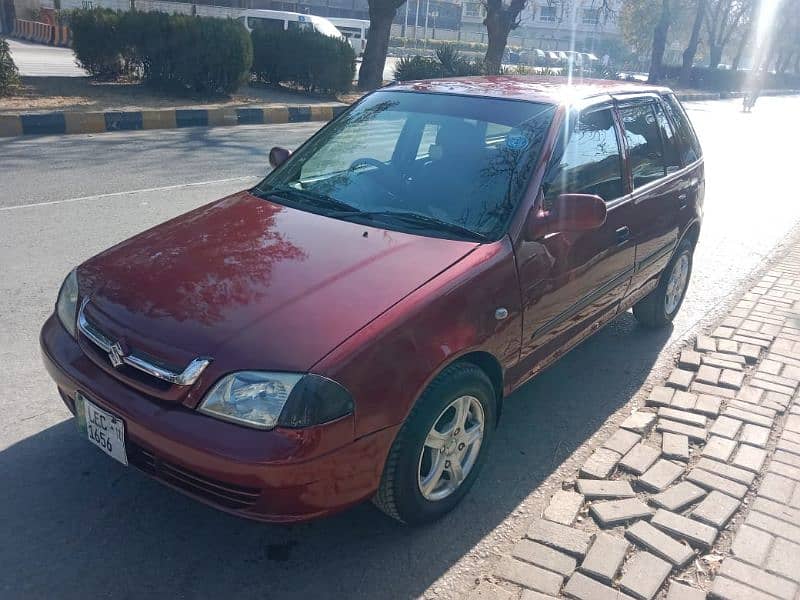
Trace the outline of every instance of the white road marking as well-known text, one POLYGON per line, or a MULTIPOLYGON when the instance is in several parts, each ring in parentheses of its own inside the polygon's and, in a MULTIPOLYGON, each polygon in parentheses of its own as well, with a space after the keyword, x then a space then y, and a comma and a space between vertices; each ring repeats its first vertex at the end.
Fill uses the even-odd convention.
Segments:
POLYGON ((253 180, 259 179, 259 176, 242 176, 240 177, 205 181, 181 184, 116 192, 50 201, 4 207, 0 207, 0 211, 4 211, 45 206, 89 200, 94 200, 112 197, 170 190, 223 183, 238 181, 253 180))

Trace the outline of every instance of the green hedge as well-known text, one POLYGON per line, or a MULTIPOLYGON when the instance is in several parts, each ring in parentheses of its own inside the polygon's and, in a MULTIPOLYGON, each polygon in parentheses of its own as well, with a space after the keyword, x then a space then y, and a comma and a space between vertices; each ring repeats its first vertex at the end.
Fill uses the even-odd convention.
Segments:
POLYGON ((19 84, 19 76, 17 68, 10 53, 9 45, 5 39, 0 38, 0 96, 10 94, 13 89, 19 84))
POLYGON ((485 74, 485 69, 482 61, 470 61, 460 56, 454 44, 445 44, 436 49, 436 58, 423 57, 418 55, 410 57, 403 57, 395 68, 395 78, 399 81, 409 81, 425 79, 433 79, 449 77, 470 76, 485 74))
POLYGON ((266 83, 288 83, 301 87, 309 92, 342 93, 350 90, 355 72, 355 53, 347 41, 328 37, 316 32, 300 30, 270 31, 263 29, 256 29, 251 33, 254 51, 253 72, 257 79, 266 83))
MULTIPOLYGON (((752 71, 737 71, 721 69, 713 69, 706 67, 695 67, 691 69, 690 88, 715 92, 731 92, 744 91, 749 87, 752 71)), ((762 74, 764 89, 800 89, 800 76, 787 74, 781 75, 770 73, 762 74)), ((677 82, 682 68, 678 66, 664 66, 664 78, 670 82, 677 82)))
MULTIPOLYGON (((459 51, 474 52, 485 54, 488 47, 487 43, 446 40, 440 40, 428 39, 426 43, 423 39, 415 40, 411 38, 390 37, 389 47, 419 49, 424 48, 437 49, 446 46, 451 46, 459 51)), ((517 52, 522 50, 522 47, 510 45, 506 47, 511 51, 517 52)))
POLYGON ((80 64, 96 78, 113 79, 125 75, 164 89, 209 95, 233 93, 248 77, 253 53, 250 36, 242 24, 235 20, 181 15, 170 15, 158 12, 116 12, 106 9, 74 10, 70 17, 73 34, 73 48, 80 64))

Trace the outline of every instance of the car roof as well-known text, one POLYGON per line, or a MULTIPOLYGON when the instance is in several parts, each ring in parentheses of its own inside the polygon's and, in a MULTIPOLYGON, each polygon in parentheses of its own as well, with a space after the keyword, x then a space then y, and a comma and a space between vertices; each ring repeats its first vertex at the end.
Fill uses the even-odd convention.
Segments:
POLYGON ((574 78, 571 82, 567 77, 545 76, 482 76, 478 77, 454 78, 414 81, 392 84, 383 89, 392 90, 522 100, 555 104, 572 103, 597 96, 618 95, 638 93, 670 93, 669 88, 649 85, 637 82, 583 78, 574 78))

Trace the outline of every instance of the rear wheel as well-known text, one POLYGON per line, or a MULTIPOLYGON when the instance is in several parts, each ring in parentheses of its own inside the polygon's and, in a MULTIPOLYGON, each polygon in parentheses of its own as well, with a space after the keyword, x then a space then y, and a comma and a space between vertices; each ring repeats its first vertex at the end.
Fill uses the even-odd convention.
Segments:
POLYGON ((429 522, 439 518, 454 508, 471 488, 482 466, 493 435, 496 415, 496 397, 493 386, 484 372, 474 365, 464 363, 449 366, 431 384, 418 401, 399 433, 389 453, 378 491, 372 501, 386 514, 404 523, 417 524, 429 522))
POLYGON ((670 262, 662 273, 658 286, 649 294, 633 306, 634 317, 644 326, 655 328, 666 326, 673 320, 683 302, 691 275, 693 252, 694 248, 690 240, 684 240, 678 248, 670 262))

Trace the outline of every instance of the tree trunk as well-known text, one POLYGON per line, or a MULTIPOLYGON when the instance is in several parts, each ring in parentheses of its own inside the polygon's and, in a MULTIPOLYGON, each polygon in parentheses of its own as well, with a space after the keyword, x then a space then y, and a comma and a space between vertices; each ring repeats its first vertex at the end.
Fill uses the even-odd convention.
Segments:
POLYGON ((716 69, 720 63, 723 49, 720 45, 716 44, 712 44, 709 49, 709 68, 716 69))
POLYGON ((691 81, 691 70, 697 50, 699 42, 701 29, 705 14, 706 8, 706 0, 697 0, 697 10, 690 37, 688 44, 683 53, 682 62, 682 67, 679 80, 681 84, 688 87, 691 81))
POLYGON ((500 73, 502 64, 502 59, 503 55, 511 28, 510 24, 501 13, 492 15, 487 14, 484 23, 487 29, 488 41, 486 54, 484 60, 487 74, 496 75, 500 73))
POLYGON ((740 39, 738 48, 732 63, 732 70, 737 71, 741 62, 745 49, 748 43, 750 38, 751 26, 748 25, 741 39, 740 39))
POLYGON ((661 80, 663 68, 662 64, 665 51, 671 16, 670 11, 670 0, 662 0, 661 14, 654 32, 651 59, 648 79, 648 83, 656 83, 661 80))
POLYGON ((381 87, 383 83, 383 75, 388 49, 391 27, 395 11, 377 11, 370 7, 370 30, 365 49, 358 79, 358 90, 367 91, 381 87))

